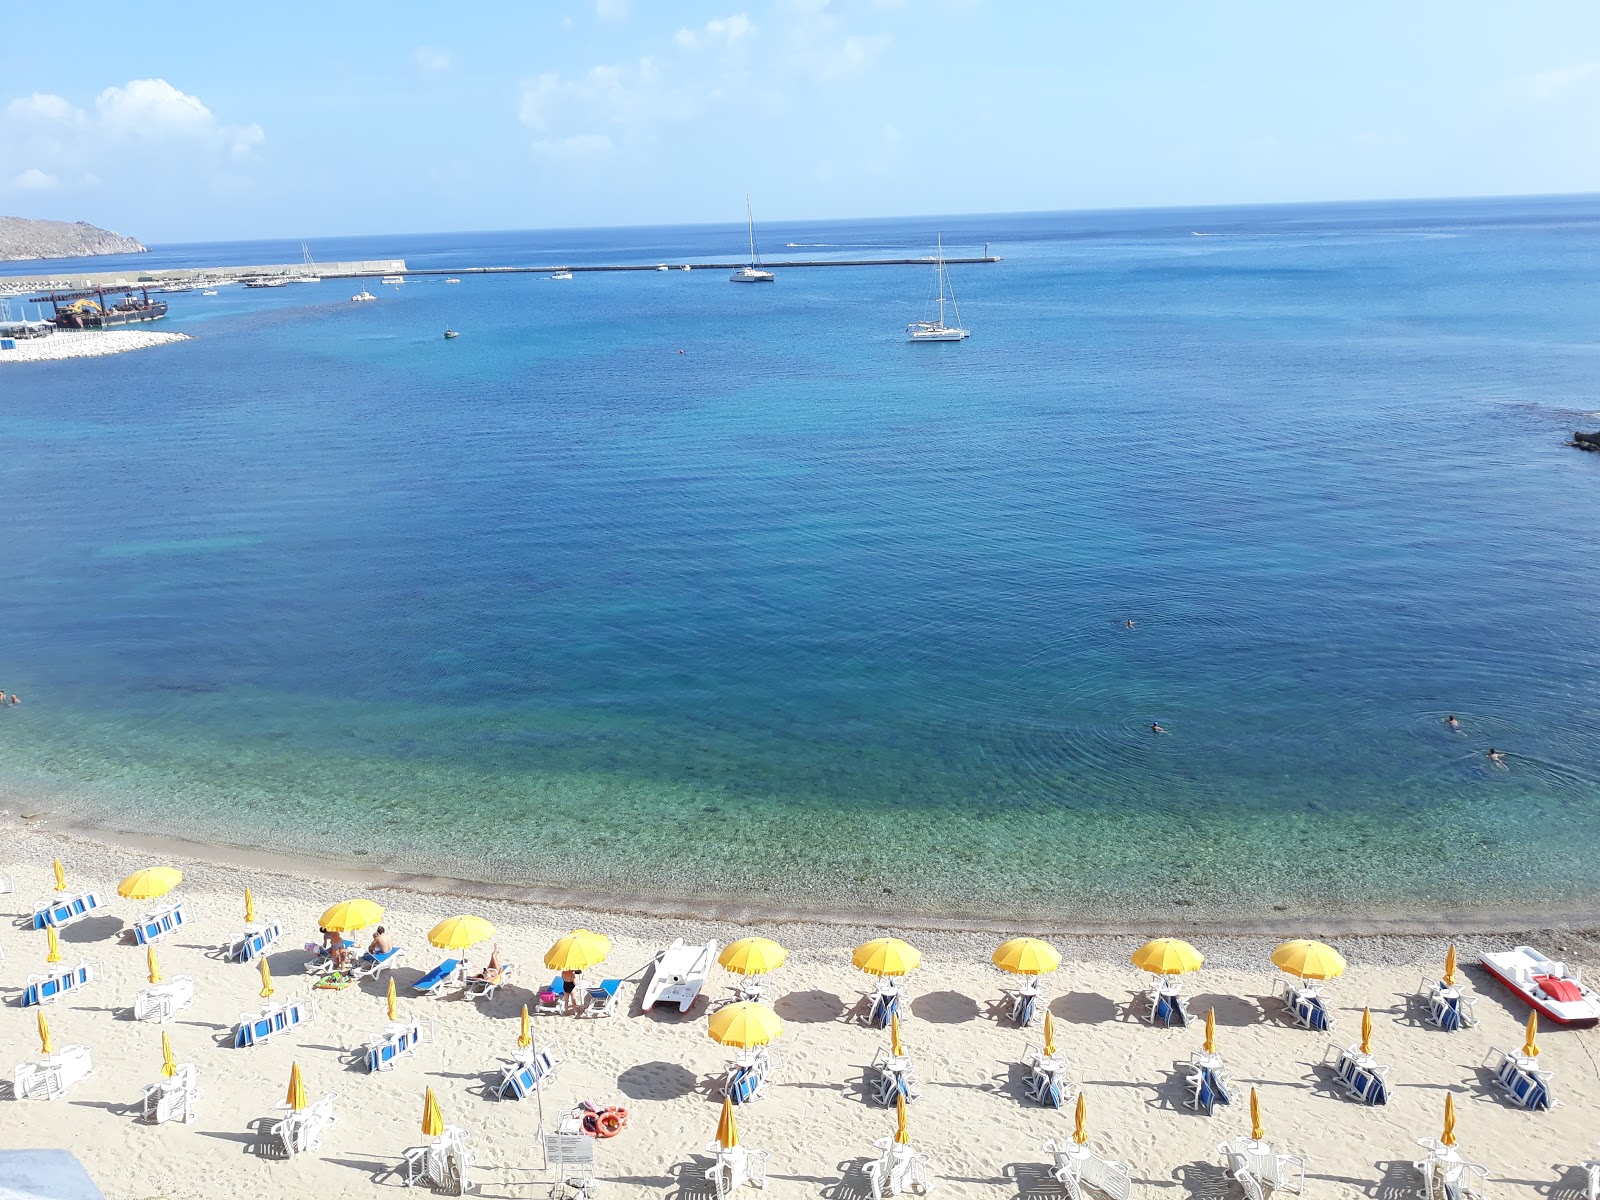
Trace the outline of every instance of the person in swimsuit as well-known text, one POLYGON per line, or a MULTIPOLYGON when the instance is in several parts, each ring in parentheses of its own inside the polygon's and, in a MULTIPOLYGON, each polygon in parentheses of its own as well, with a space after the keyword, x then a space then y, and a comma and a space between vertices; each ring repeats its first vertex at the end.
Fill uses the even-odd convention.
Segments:
POLYGON ((379 925, 367 949, 367 955, 372 956, 389 953, 393 948, 393 943, 384 926, 379 925))
POLYGON ((1459 731, 1462 725, 1454 714, 1450 714, 1446 719, 1446 723, 1449 728, 1455 731, 1459 731))
POLYGON ((579 986, 579 977, 581 970, 568 969, 562 972, 564 1008, 567 1013, 576 1013, 578 1005, 577 996, 579 986))
POLYGON ((1504 766, 1505 754, 1494 748, 1490 748, 1487 752, 1487 756, 1490 761, 1498 765, 1504 766))
POLYGON ((1168 732, 1159 723, 1152 723, 1151 727, 1151 731, 1156 734, 1165 734, 1168 732))
POLYGON ((499 982, 503 973, 503 969, 498 958, 498 949, 497 945, 492 948, 490 959, 482 971, 468 977, 469 981, 486 984, 495 984, 499 982))

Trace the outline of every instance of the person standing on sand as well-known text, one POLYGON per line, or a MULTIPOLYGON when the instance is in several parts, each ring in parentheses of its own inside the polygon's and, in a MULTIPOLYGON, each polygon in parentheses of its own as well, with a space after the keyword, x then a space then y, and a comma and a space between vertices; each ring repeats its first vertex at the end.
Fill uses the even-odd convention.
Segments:
POLYGON ((562 970, 564 1010, 567 1014, 575 1014, 577 1010, 577 1000, 578 980, 581 970, 571 969, 562 970))

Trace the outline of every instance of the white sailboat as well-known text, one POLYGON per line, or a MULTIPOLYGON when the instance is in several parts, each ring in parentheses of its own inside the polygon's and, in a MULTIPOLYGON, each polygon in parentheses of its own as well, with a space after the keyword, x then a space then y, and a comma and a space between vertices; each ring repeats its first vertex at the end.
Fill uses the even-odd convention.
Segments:
POLYGON ((730 276, 730 281, 747 283, 775 281, 775 276, 772 272, 761 269, 759 255, 754 241, 753 224, 753 214, 751 208, 749 195, 747 193, 747 219, 749 231, 749 259, 746 265, 733 272, 730 276))
POLYGON ((963 340, 969 336, 969 331, 961 326, 959 310, 943 257, 941 233, 938 238, 938 253, 936 263, 936 272, 938 316, 932 321, 925 320, 913 322, 907 325, 908 340, 915 342, 947 342, 963 340), (945 308, 947 292, 956 323, 952 326, 945 325, 945 308))
POLYGON ((307 243, 302 242, 304 269, 298 274, 290 277, 288 281, 295 283, 320 283, 321 279, 318 269, 313 260, 307 243))

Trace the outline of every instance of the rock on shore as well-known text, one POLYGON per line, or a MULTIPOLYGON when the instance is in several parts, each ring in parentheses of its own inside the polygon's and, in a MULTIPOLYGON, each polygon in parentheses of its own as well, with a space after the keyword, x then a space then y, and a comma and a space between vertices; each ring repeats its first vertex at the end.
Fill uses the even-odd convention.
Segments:
POLYGON ((64 258, 146 252, 148 248, 137 240, 82 222, 71 222, 0 216, 0 261, 64 258))
POLYGON ((36 362, 109 355, 189 340, 189 334, 141 329, 114 329, 64 332, 37 339, 18 339, 14 349, 0 350, 0 364, 11 362, 36 362))

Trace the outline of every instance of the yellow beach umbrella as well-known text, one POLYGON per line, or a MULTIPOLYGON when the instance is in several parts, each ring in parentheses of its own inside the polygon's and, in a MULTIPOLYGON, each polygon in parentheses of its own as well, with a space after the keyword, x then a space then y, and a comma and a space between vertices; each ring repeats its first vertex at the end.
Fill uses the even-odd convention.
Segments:
POLYGON ((1271 956, 1271 962, 1280 969, 1299 978, 1320 980, 1331 979, 1341 975, 1346 967, 1346 961, 1337 950, 1321 942, 1302 939, 1283 943, 1275 949, 1271 956))
POLYGON ((58 934, 55 926, 47 926, 47 963, 59 963, 61 959, 58 934))
POLYGON ((1455 1134, 1456 1115, 1453 1094, 1447 1092, 1444 1104, 1444 1123, 1440 1143, 1445 1146, 1455 1146, 1457 1140, 1455 1134))
POLYGON ((387 997, 387 1013, 389 1021, 394 1022, 398 1020, 395 981, 391 972, 388 982, 387 997))
POLYGON ((1363 1009, 1361 1032, 1360 1052, 1364 1055, 1371 1055, 1372 1018, 1369 1005, 1363 1009))
POLYGON ((161 1038, 163 1061, 161 1072, 163 1077, 170 1078, 175 1076, 177 1071, 177 1064, 167 1031, 163 1032, 161 1038))
POLYGON ((425 1095, 424 1111, 421 1124, 421 1130, 425 1136, 436 1137, 443 1133, 444 1125, 442 1110, 431 1086, 426 1088, 425 1095))
POLYGON ((1447 950, 1443 980, 1444 984, 1448 987, 1454 986, 1457 963, 1457 955, 1456 948, 1452 943, 1447 950))
POLYGON ((53 1046, 49 1026, 44 1012, 41 1008, 36 1015, 37 1030, 41 1046, 41 1054, 47 1056, 53 1054, 53 1046))
POLYGON ((441 949, 452 950, 464 950, 494 937, 494 926, 488 921, 477 916, 459 915, 447 918, 434 926, 427 935, 429 943, 441 949))
POLYGON ((1251 1140, 1260 1141, 1264 1136, 1264 1131, 1261 1121, 1259 1101, 1256 1089, 1252 1087, 1250 1095, 1250 1114, 1252 1127, 1251 1140))
POLYGON ((1523 1055, 1530 1058, 1539 1056, 1540 1050, 1536 1040, 1538 1029, 1538 1014, 1536 1010, 1530 1012, 1526 1025, 1526 1033, 1524 1045, 1522 1049, 1523 1055))
POLYGON ((1061 964, 1061 955, 1050 943, 1031 937, 1019 937, 1004 942, 993 953, 992 960, 997 967, 1012 974, 1035 976, 1055 971, 1061 964))
POLYGON ((1214 1007, 1208 1009, 1205 1027, 1205 1039, 1203 1045, 1204 1051, 1209 1054, 1215 1054, 1215 1031, 1216 1027, 1214 1007))
POLYGON ((147 945, 147 980, 152 985, 162 983, 162 977, 160 973, 156 955, 153 945, 147 945))
POLYGON ((260 961, 259 968, 262 984, 259 994, 262 998, 270 998, 274 992, 270 967, 267 960, 264 956, 260 961))
POLYGON ((606 936, 584 929, 577 929, 559 939, 544 956, 544 965, 554 971, 583 970, 598 964, 606 958, 610 950, 610 941, 606 936))
POLYGON ((897 1056, 904 1056, 899 1014, 895 1013, 891 1019, 891 1049, 893 1054, 897 1056))
POLYGON ((1073 1139, 1076 1144, 1083 1145, 1088 1141, 1088 1135, 1086 1119, 1087 1111, 1085 1094, 1080 1091, 1075 1108, 1075 1123, 1073 1139))
POLYGON ((1045 1057, 1053 1057, 1056 1051, 1055 1033, 1052 1014, 1047 1010, 1045 1016, 1043 1028, 1043 1049, 1045 1057))
POLYGON ((245 923, 253 923, 255 920, 255 914, 252 889, 247 886, 244 890, 245 906, 244 917, 245 923))
POLYGON ((119 895, 128 899, 148 900, 160 897, 168 893, 181 882, 183 875, 179 869, 168 866, 156 866, 135 871, 120 882, 117 889, 119 895))
POLYGON ((1205 957, 1188 942, 1174 938, 1158 938, 1144 944, 1131 957, 1132 964, 1146 972, 1159 975, 1175 975, 1191 973, 1200 970, 1205 957))
POLYGON ((746 937, 730 943, 720 952, 718 963, 729 971, 743 975, 766 974, 780 967, 786 959, 787 951, 777 942, 764 937, 746 937))
POLYGON ((708 1023, 708 1035, 715 1041, 722 1045, 744 1049, 769 1044, 782 1033, 782 1023, 771 1009, 757 1002, 744 1001, 725 1006, 712 1015, 708 1023))
POLYGON ((897 1144, 909 1145, 910 1141, 906 1106, 904 1093, 899 1093, 896 1098, 897 1118, 897 1128, 894 1140, 897 1144))
POLYGON ((724 1149, 731 1149, 740 1145, 734 1109, 731 1098, 725 1096, 716 1132, 716 1142, 724 1149))
POLYGON ((350 932, 364 929, 376 924, 383 919, 385 909, 374 901, 363 899, 352 899, 333 905, 322 914, 318 922, 319 927, 334 932, 350 932))
POLYGON ((59 892, 67 890, 67 887, 63 865, 60 859, 56 858, 53 862, 53 871, 55 882, 55 890, 59 892))
POLYGON ((308 1101, 301 1071, 297 1061, 292 1066, 286 1099, 286 1103, 291 1110, 298 1112, 308 1107, 308 1101))
POLYGON ((531 1047, 532 1043, 529 1009, 525 1003, 522 1007, 520 1032, 517 1041, 518 1046, 525 1049, 531 1047))
POLYGON ((920 965, 921 957, 919 950, 904 941, 890 936, 872 940, 856 948, 851 959, 858 969, 875 976, 903 976, 920 965))

